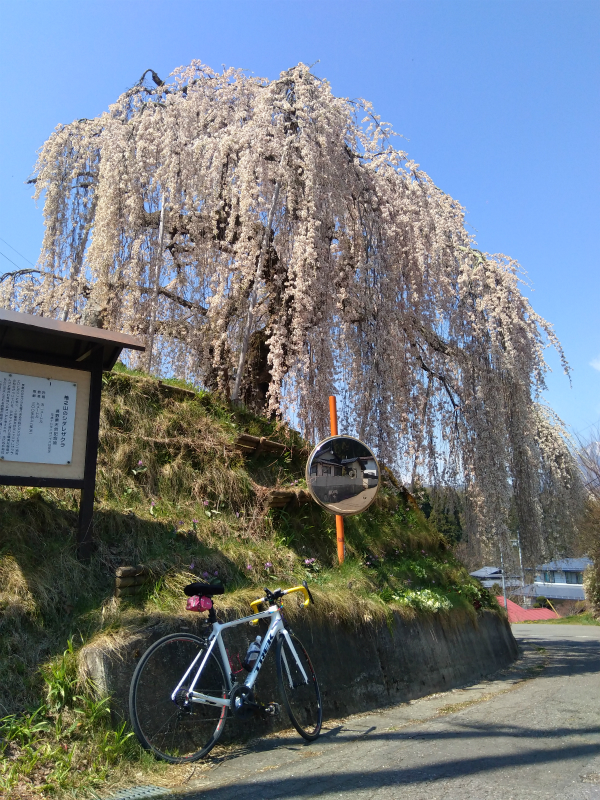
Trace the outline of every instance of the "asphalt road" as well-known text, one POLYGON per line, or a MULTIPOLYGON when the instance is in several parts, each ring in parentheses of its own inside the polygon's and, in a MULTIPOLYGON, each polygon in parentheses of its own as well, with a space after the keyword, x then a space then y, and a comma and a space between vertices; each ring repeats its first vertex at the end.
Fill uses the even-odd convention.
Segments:
POLYGON ((346 798, 353 800, 522 800, 600 800, 600 627, 564 625, 517 625, 512 628, 523 649, 523 656, 514 666, 484 683, 405 704, 377 713, 358 716, 336 723, 328 723, 320 739, 308 746, 295 734, 278 734, 198 766, 178 778, 177 797, 187 800, 296 800, 346 798))

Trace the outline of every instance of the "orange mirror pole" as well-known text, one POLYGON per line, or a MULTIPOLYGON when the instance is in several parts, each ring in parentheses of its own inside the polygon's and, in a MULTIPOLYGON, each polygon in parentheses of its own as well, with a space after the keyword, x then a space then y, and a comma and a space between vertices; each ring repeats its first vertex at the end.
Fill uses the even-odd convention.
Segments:
MULTIPOLYGON (((340 515, 336 515, 336 532, 337 544, 338 560, 340 564, 344 562, 345 554, 344 522, 344 518, 340 515)), ((337 408, 335 396, 330 396, 329 399, 330 416, 331 436, 337 436, 338 434, 337 408)))

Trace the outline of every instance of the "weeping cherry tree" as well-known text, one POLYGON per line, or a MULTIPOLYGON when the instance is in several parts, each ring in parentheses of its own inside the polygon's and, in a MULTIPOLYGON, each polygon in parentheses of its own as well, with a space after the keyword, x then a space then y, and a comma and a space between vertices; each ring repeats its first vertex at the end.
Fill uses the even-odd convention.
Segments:
POLYGON ((539 402, 546 370, 543 348, 554 345, 569 370, 551 326, 536 314, 520 290, 519 266, 510 257, 480 253, 464 225, 464 210, 393 144, 393 131, 375 115, 369 103, 334 97, 329 86, 302 63, 270 82, 230 68, 218 74, 196 60, 164 82, 151 70, 102 115, 59 126, 40 150, 33 178, 36 198, 44 199, 45 235, 37 268, 3 275, 1 305, 26 312, 124 331, 146 338, 147 351, 141 364, 148 372, 179 376, 255 409, 293 420, 312 441, 328 433, 328 395, 339 395, 345 430, 367 440, 385 461, 410 479, 458 485, 466 496, 466 525, 484 541, 507 542, 509 509, 515 508, 526 560, 561 551, 573 526, 580 492, 577 470, 559 420, 539 402))

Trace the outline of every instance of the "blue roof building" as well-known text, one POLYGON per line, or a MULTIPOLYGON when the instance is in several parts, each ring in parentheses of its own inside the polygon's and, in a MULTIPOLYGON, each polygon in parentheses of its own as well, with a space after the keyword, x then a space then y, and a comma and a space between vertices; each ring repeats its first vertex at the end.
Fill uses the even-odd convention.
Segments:
MULTIPOLYGON (((491 589, 496 585, 502 586, 502 568, 491 566, 487 566, 470 573, 471 576, 476 578, 481 583, 484 588, 491 589)), ((522 581, 518 576, 511 575, 507 575, 505 581, 505 585, 513 594, 515 588, 519 588, 519 594, 522 581)))
POLYGON ((586 567, 592 564, 590 558, 582 558, 568 558, 556 560, 540 565, 536 569, 534 583, 523 587, 523 595, 532 598, 543 596, 550 599, 563 600, 585 600, 583 585, 583 573, 586 567))

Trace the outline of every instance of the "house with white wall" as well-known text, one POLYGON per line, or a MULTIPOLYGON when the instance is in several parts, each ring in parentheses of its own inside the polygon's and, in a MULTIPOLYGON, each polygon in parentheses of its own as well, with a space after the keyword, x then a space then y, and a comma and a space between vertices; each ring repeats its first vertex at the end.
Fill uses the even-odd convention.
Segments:
POLYGON ((567 558, 549 562, 536 567, 534 582, 523 588, 523 595, 533 600, 537 597, 545 597, 551 600, 585 600, 583 585, 583 572, 592 562, 589 558, 583 557, 581 558, 567 558))

